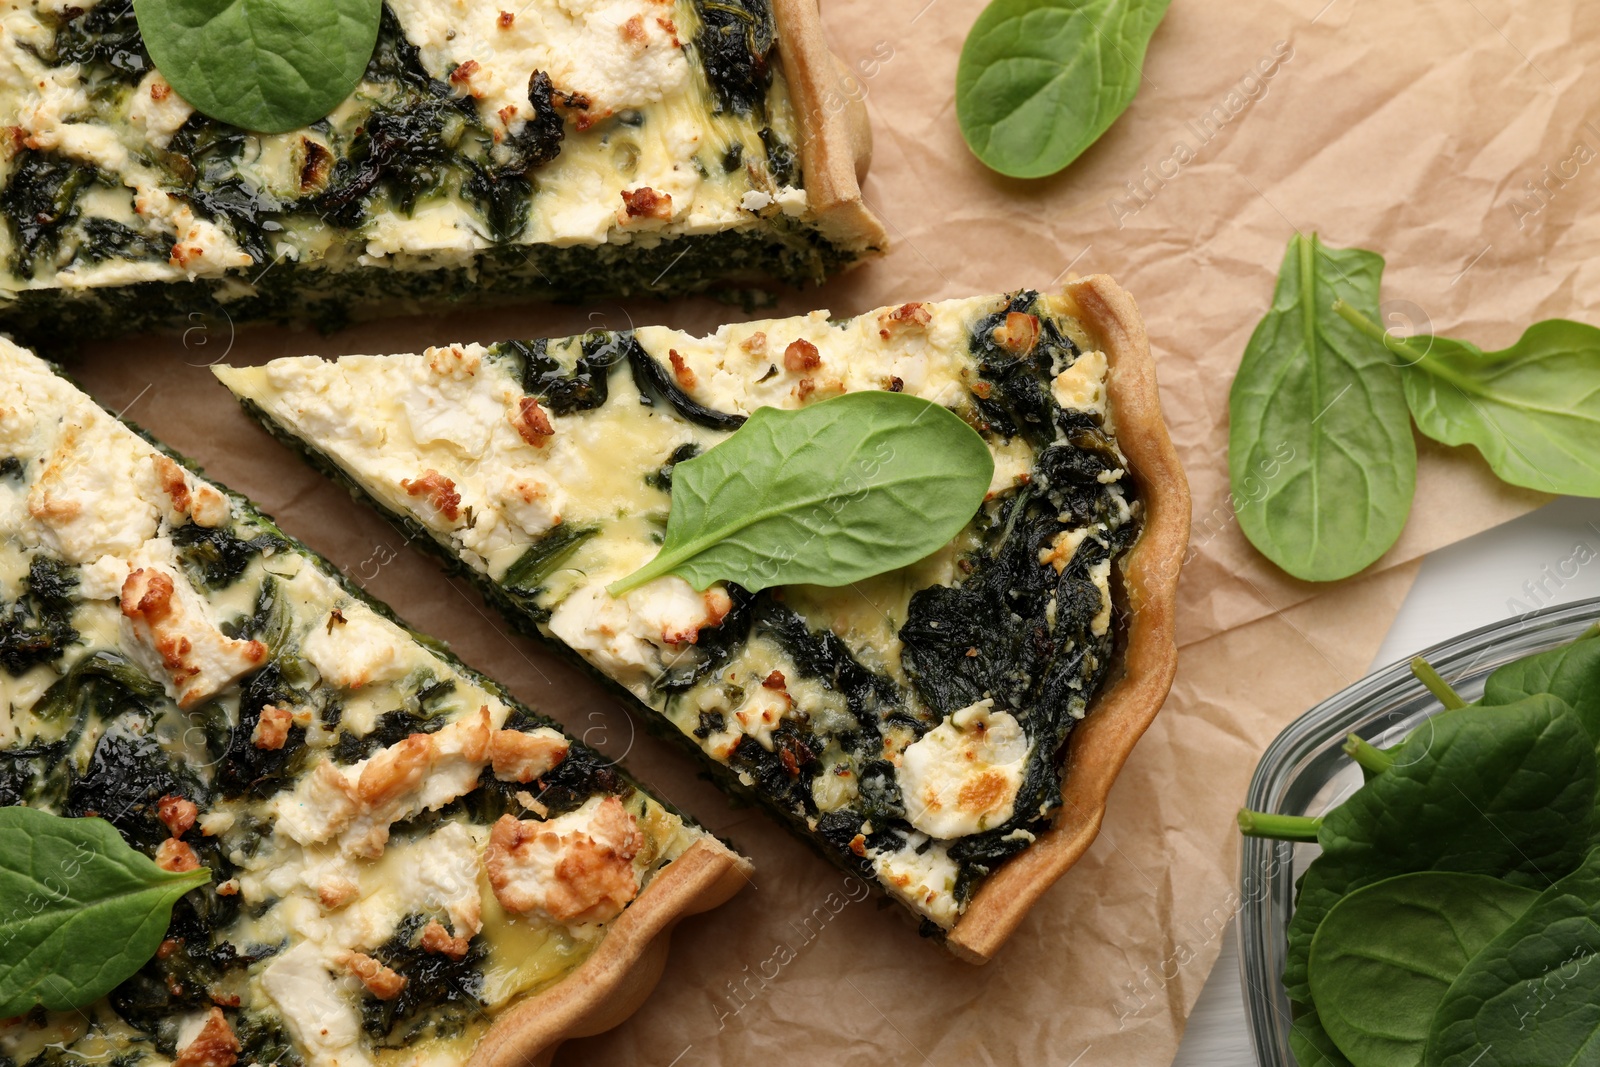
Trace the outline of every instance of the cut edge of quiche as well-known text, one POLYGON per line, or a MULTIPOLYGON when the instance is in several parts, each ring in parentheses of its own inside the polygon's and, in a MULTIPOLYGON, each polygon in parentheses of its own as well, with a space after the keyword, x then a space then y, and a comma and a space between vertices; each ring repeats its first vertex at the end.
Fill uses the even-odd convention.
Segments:
POLYGON ((645 719, 698 750, 730 791, 751 793, 833 859, 894 895, 959 957, 979 963, 993 955, 1042 893, 1079 858, 1097 832, 1112 781, 1165 699, 1175 668, 1174 597, 1189 524, 1188 488, 1162 419, 1148 341, 1133 301, 1106 276, 1069 282, 1062 292, 903 305, 836 322, 823 314, 726 326, 703 339, 655 327, 575 338, 436 348, 415 356, 277 359, 263 368, 213 368, 267 429, 463 569, 520 630, 545 639, 654 711, 645 719), (950 405, 985 433, 998 468, 988 503, 945 553, 843 591, 800 586, 752 595, 719 582, 698 595, 682 579, 664 578, 612 600, 603 586, 649 559, 670 499, 671 465, 726 436, 755 406, 795 406, 857 388, 904 391, 950 405), (939 626, 960 625, 950 592, 976 586, 992 556, 1048 587, 1032 603, 1034 638, 1048 626, 1054 658, 1010 673, 1032 679, 1006 690, 1007 651, 989 648, 980 625, 954 649, 940 649, 939 626), (1069 730, 1063 782, 1054 758, 1069 730))
POLYGON ((1143 486, 1146 512, 1140 537, 1119 562, 1118 603, 1125 627, 1114 671, 1067 749, 1063 804, 1053 826, 1029 849, 1002 866, 981 888, 948 943, 954 953, 971 962, 986 962, 1012 934, 1039 897, 1080 859, 1098 835, 1113 782, 1167 698, 1177 669, 1176 590, 1190 537, 1191 501, 1188 482, 1162 416, 1155 363, 1142 317, 1133 298, 1105 274, 1068 281, 1063 293, 1076 306, 1077 316, 1095 335, 1107 357, 1107 399, 1118 420, 1118 439, 1132 476, 1143 486))
POLYGON ((544 1062, 560 1042, 622 1023, 649 996, 677 922, 730 900, 749 880, 751 863, 633 778, 558 730, 504 688, 407 624, 247 500, 102 408, 58 368, 0 338, 0 601, 7 627, 0 693, 7 700, 0 740, 15 758, 0 783, 4 803, 29 803, 69 815, 117 804, 107 817, 127 838, 126 819, 155 834, 129 839, 171 871, 227 859, 231 876, 199 891, 210 901, 188 918, 207 934, 201 957, 225 942, 246 971, 221 970, 201 1029, 191 1004, 167 1012, 142 1004, 144 971, 93 1006, 0 1023, 0 1038, 152 1051, 225 1029, 224 1044, 264 1031, 292 1041, 310 1067, 384 1067, 385 1041, 407 1026, 423 1064, 544 1062), (377 1036, 365 1025, 369 1013, 418 978, 388 952, 419 963, 433 955, 477 968, 475 988, 456 992, 476 999, 467 1024, 424 998, 377 1036), (63 752, 34 767, 33 751, 55 752, 59 712, 33 714, 62 691, 77 703, 78 726, 65 728, 63 752), (152 793, 133 806, 118 792, 165 777, 181 787, 161 798, 158 823, 152 793), (77 694, 87 685, 133 686, 102 707, 77 694), (243 903, 223 920, 211 918, 225 895, 243 903), (305 1011, 323 1022, 322 1039, 307 1036, 305 1011), (159 1038, 131 1020, 148 1017, 167 1029, 159 1038), (112 1005, 120 995, 141 1008, 132 1017, 112 1005))
POLYGON ((388 0, 376 50, 358 89, 323 121, 282 134, 252 134, 192 111, 148 60, 130 8, 88 0, 81 5, 33 13, 8 26, 0 56, 22 73, 0 97, 0 117, 16 144, 0 166, 0 325, 23 342, 115 335, 196 321, 289 321, 335 328, 354 316, 442 309, 458 303, 685 293, 716 287, 815 283, 884 251, 888 234, 861 197, 872 141, 863 100, 844 87, 847 70, 826 46, 816 0, 669 0, 559 5, 568 17, 424 0, 388 0))

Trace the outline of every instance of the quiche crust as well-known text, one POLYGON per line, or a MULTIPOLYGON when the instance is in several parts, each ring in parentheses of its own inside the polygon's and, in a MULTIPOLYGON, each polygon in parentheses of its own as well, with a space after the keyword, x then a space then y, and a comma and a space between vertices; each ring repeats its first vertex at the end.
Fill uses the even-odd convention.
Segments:
POLYGON ((681 919, 713 909, 730 899, 747 882, 752 868, 748 861, 709 836, 693 845, 681 855, 609 926, 606 937, 584 963, 559 985, 527 999, 502 1014, 477 1045, 466 1067, 547 1067, 562 1040, 599 1034, 620 1024, 644 1003, 660 979, 668 955, 671 931, 681 919))
POLYGON ((886 230, 864 202, 861 187, 870 166, 873 146, 869 119, 863 100, 844 92, 840 82, 842 63, 826 46, 817 0, 771 0, 779 32, 779 50, 798 122, 802 164, 808 196, 820 232, 842 246, 884 248, 888 242, 886 230))
POLYGON ((1014 932, 1041 895, 1083 856, 1098 834, 1114 780, 1168 697, 1177 666, 1175 637, 1177 584, 1189 538, 1191 506, 1188 484, 1162 416, 1155 366, 1144 325, 1134 299, 1105 274, 1068 282, 1063 293, 1076 305, 1078 318, 1098 340, 1109 361, 1108 394, 1120 444, 1147 511, 1139 538, 1118 562, 1114 598, 1122 620, 1113 673, 1066 746, 1062 805, 1054 823, 1031 847, 1002 865, 980 888, 945 942, 951 951, 966 962, 986 963, 1014 932))

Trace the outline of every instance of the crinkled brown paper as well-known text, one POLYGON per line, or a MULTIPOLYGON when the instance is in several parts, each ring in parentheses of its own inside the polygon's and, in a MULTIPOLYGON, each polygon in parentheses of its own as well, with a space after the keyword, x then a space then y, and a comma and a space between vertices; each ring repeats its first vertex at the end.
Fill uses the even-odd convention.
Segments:
POLYGON ((1153 39, 1139 98, 1108 134, 1063 175, 1033 183, 1001 179, 979 166, 960 141, 952 98, 956 57, 979 0, 831 0, 824 21, 872 115, 878 148, 866 194, 897 240, 891 255, 824 288, 785 296, 780 310, 856 313, 885 303, 1051 285, 1069 273, 1111 273, 1140 301, 1157 354, 1167 417, 1195 491, 1195 544, 1182 589, 1182 662, 1171 699, 1119 780, 1101 838, 985 969, 958 964, 756 811, 731 808, 682 755, 643 735, 617 703, 576 671, 507 629, 474 594, 254 427, 203 367, 220 358, 252 363, 285 354, 367 352, 658 322, 701 329, 739 313, 709 301, 509 310, 365 325, 336 336, 197 321, 185 336, 95 345, 72 363, 90 390, 246 493, 420 627, 448 639, 465 658, 633 768, 755 858, 755 883, 724 909, 682 924, 659 991, 633 1019, 607 1034, 566 1045, 559 1062, 577 1064, 1154 1064, 1169 1061, 1238 898, 1233 816, 1259 752, 1296 714, 1363 674, 1426 552, 1530 510, 1544 498, 1496 483, 1474 453, 1423 444, 1416 504, 1402 541, 1365 577, 1325 589, 1292 581, 1251 552, 1232 519, 1225 468, 1227 391, 1243 346, 1268 304, 1286 240, 1296 228, 1386 255, 1385 309, 1401 327, 1411 323, 1499 348, 1542 316, 1599 320, 1600 223, 1588 208, 1600 190, 1600 9, 1574 0, 1514 8, 1505 0, 1388 4, 1365 0, 1177 0, 1153 39))

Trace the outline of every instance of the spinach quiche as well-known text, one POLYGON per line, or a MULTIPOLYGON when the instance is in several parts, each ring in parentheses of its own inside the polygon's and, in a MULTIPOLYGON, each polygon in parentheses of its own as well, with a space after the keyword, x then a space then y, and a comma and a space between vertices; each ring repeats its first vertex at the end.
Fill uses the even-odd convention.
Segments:
POLYGON ((969 957, 984 958, 1093 835, 1111 777, 1165 696, 1172 672, 1172 599, 1188 521, 1187 489, 1162 423, 1147 346, 1132 300, 1101 276, 1052 295, 1035 292, 895 306, 843 321, 811 316, 727 326, 704 338, 658 327, 545 340, 435 347, 416 355, 287 358, 214 372, 269 429, 462 565, 515 623, 568 651, 653 712, 656 723, 701 754, 731 791, 754 795, 836 861, 864 874, 913 911, 925 930, 969 957), (796 408, 859 389, 901 391, 947 406, 980 432, 994 457, 994 479, 982 506, 954 541, 915 565, 841 588, 787 585, 753 594, 729 582, 698 589, 671 575, 615 596, 606 589, 657 553, 671 506, 674 467, 728 437, 757 407, 796 408), (986 887, 1022 853, 1030 875, 986 896, 986 887), (1061 758, 1070 734, 1100 739, 1061 758))
POLYGON ((813 0, 546 0, 510 5, 484 0, 385 0, 376 50, 356 91, 328 116, 300 130, 263 136, 195 113, 152 64, 129 0, 8 3, 0 17, 0 326, 25 340, 191 323, 204 314, 338 323, 351 307, 432 305, 467 298, 685 292, 723 283, 816 281, 884 245, 883 229, 862 204, 857 176, 870 151, 861 107, 843 107, 813 0))
POLYGON ((70 816, 98 815, 169 872, 209 867, 212 882, 180 899, 158 954, 96 1004, 0 1021, 0 1064, 49 1067, 81 1061, 207 1067, 254 1063, 314 1067, 527 1062, 567 1035, 611 1026, 635 1007, 658 975, 665 930, 680 916, 717 905, 745 882, 746 862, 609 764, 339 580, 335 570, 240 498, 218 488, 119 422, 35 356, 0 340, 0 800, 70 816))

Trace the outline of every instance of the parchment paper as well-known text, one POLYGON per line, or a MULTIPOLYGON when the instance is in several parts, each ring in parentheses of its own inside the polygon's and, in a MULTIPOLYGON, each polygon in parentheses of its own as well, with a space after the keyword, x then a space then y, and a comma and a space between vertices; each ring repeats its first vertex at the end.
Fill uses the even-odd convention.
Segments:
POLYGON ((1065 174, 1031 184, 1000 179, 977 165, 958 138, 953 102, 954 62, 979 0, 830 0, 824 20, 874 118, 878 149, 866 193, 898 241, 892 255, 818 291, 786 294, 777 311, 859 312, 887 302, 1050 285, 1068 273, 1110 272, 1139 299, 1157 352, 1167 416, 1194 488, 1196 537, 1182 592, 1180 673, 1169 704, 1117 784, 1103 836, 986 969, 954 963, 756 811, 731 809, 679 754, 640 734, 625 712, 580 674, 507 631, 470 590, 442 579, 433 563, 254 428, 202 366, 221 357, 251 363, 284 354, 377 351, 657 322, 702 329, 740 313, 708 301, 520 309, 368 324, 334 336, 196 320, 186 335, 96 345, 71 362, 90 390, 255 499, 401 612, 607 752, 618 755, 758 861, 754 885, 727 907, 683 925, 659 992, 632 1020, 608 1034, 567 1045, 562 1064, 1158 1064, 1169 1060, 1239 897, 1232 816, 1260 751, 1295 715, 1364 672, 1426 552, 1527 511, 1545 498, 1497 484, 1473 453, 1424 444, 1416 505, 1402 542, 1366 576, 1329 589, 1291 581, 1255 555, 1237 533, 1226 482, 1226 393, 1245 341, 1267 305, 1286 240, 1295 227, 1387 255, 1386 310, 1394 319, 1499 348, 1537 318, 1559 315, 1596 321, 1600 228, 1590 208, 1600 185, 1600 10, 1572 0, 1516 9, 1503 0, 1379 4, 1368 0, 1177 0, 1153 41, 1139 98, 1108 135, 1065 174))

